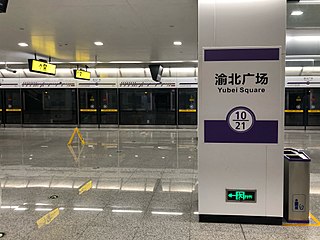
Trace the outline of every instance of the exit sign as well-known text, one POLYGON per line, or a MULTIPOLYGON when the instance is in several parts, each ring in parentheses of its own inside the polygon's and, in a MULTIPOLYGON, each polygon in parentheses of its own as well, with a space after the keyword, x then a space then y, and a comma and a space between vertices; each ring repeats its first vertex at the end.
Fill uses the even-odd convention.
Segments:
POLYGON ((233 190, 227 189, 226 190, 226 202, 238 202, 255 203, 256 201, 256 190, 237 190, 231 189, 233 190))

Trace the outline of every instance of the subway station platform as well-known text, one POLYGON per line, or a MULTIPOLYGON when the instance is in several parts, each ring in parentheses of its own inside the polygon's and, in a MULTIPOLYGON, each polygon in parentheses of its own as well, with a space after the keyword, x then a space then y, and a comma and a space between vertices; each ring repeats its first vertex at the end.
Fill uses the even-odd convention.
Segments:
POLYGON ((27 240, 42 239, 77 239, 81 240, 130 239, 167 239, 192 239, 196 240, 217 239, 257 240, 262 239, 320 239, 320 197, 320 131, 285 131, 285 146, 303 149, 312 157, 311 167, 310 212, 313 216, 310 226, 279 226, 232 224, 198 223, 198 206, 197 173, 198 166, 197 153, 197 130, 109 129, 81 129, 81 133, 87 144, 83 145, 76 138, 68 148, 67 143, 74 129, 55 129, 1 128, 0 133, 0 187, 0 231, 5 233, 3 239, 27 240), (91 180, 92 184, 79 195, 79 189, 91 180), (55 214, 42 218, 53 210, 56 210, 55 214))

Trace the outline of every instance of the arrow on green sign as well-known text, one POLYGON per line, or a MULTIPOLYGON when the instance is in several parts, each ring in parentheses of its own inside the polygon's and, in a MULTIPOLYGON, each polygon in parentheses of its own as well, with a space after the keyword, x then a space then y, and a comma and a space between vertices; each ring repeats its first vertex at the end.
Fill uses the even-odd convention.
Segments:
POLYGON ((235 196, 237 195, 233 195, 231 192, 228 196, 229 198, 233 198, 231 197, 235 196))

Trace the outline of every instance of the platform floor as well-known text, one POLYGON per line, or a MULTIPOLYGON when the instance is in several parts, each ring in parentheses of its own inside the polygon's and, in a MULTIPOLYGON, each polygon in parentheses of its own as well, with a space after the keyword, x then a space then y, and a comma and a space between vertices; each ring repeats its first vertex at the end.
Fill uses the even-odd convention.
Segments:
MULTIPOLYGON (((6 233, 3 239, 25 240, 54 239, 63 240, 74 239, 81 240, 130 239, 141 240, 164 239, 168 240, 185 239, 203 240, 210 239, 242 240, 277 239, 320 239, 320 226, 297 227, 277 226, 199 223, 197 211, 197 134, 195 130, 177 130, 81 129, 83 136, 88 143, 82 147, 76 140, 70 149, 66 145, 72 133, 72 129, 24 129, 0 128, 0 232, 6 233), (60 208, 60 214, 49 224, 38 229, 36 222, 51 210, 60 208), (79 196, 78 188, 89 180, 93 181, 93 188, 79 196), (49 198, 56 195, 55 199, 49 198)), ((320 220, 320 131, 285 131, 285 146, 304 149, 312 157, 311 170, 311 213, 320 220)))

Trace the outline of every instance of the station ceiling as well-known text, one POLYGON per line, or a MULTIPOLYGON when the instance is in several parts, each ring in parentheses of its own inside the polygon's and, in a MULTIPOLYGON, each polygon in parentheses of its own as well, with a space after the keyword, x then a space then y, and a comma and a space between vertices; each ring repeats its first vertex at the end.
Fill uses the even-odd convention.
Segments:
POLYGON ((123 61, 142 61, 163 60, 167 61, 182 60, 197 60, 197 0, 89 0, 65 0, 61 1, 53 0, 9 0, 7 13, 0 15, 0 28, 2 32, 0 36, 0 61, 13 62, 26 61, 27 58, 33 58, 35 52, 39 55, 52 57, 54 61, 69 62, 84 62, 96 60, 100 62, 123 61), (23 48, 18 46, 18 42, 26 42, 30 46, 23 48), (95 41, 102 41, 104 46, 94 46, 95 41), (173 41, 181 41, 183 46, 174 46, 173 41))
MULTIPOLYGON (((154 61, 195 63, 197 59, 197 0, 89 0, 66 0, 62 1, 52 0, 9 0, 7 12, 0 14, 0 64, 26 63, 28 58, 34 58, 35 52, 38 57, 47 59, 51 57, 54 62, 68 63, 73 62, 85 62, 92 65, 103 64, 116 64, 122 62, 148 63, 154 61), (28 43, 29 47, 21 47, 17 45, 21 42, 28 43), (173 45, 173 41, 182 41, 182 46, 173 45), (96 41, 104 42, 104 46, 95 46, 96 41)), ((287 34, 290 38, 287 42, 287 55, 292 57, 310 55, 320 59, 320 4, 288 3, 287 34), (303 15, 297 16, 289 15, 295 10, 303 11, 303 15), (313 36, 309 39, 295 38, 297 36, 313 36)))

